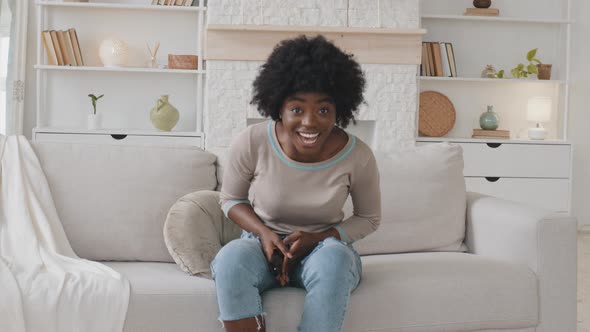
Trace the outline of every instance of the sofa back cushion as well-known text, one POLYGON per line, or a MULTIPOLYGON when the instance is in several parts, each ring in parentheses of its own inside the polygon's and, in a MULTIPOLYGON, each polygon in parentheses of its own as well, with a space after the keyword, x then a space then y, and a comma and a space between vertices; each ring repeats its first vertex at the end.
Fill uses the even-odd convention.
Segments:
MULTIPOLYGON (((382 218, 380 226, 377 231, 363 239, 356 242, 354 246, 361 255, 425 251, 465 251, 467 247, 463 244, 465 231, 466 195, 465 182, 463 176, 463 165, 462 148, 458 145, 446 143, 434 143, 386 155, 376 153, 379 170, 382 205, 382 218)), ((351 205, 348 201, 345 210, 347 216, 351 214, 351 205)))
POLYGON ((37 142, 33 145, 49 183, 55 204, 71 246, 80 257, 93 260, 148 261, 173 262, 164 243, 163 228, 167 213, 176 200, 188 193, 200 190, 211 190, 216 187, 215 166, 216 156, 195 147, 161 147, 37 142))

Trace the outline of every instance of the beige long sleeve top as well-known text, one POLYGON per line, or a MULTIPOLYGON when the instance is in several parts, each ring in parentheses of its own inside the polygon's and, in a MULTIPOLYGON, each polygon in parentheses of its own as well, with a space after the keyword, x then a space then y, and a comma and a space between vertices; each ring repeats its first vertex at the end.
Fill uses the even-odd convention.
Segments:
POLYGON ((376 230, 379 226, 381 215, 381 204, 379 182, 379 174, 374 155, 370 147, 353 135, 348 134, 348 142, 342 150, 330 159, 316 163, 303 163, 290 159, 281 148, 276 135, 276 121, 267 121, 249 127, 239 134, 232 142, 224 171, 220 199, 220 203, 226 216, 231 208, 237 204, 250 204, 257 215, 267 227, 280 234, 287 234, 299 230, 309 232, 319 232, 335 227, 340 234, 341 240, 350 243, 360 239, 376 230), (352 198, 353 215, 345 220, 342 208, 349 194, 352 198))

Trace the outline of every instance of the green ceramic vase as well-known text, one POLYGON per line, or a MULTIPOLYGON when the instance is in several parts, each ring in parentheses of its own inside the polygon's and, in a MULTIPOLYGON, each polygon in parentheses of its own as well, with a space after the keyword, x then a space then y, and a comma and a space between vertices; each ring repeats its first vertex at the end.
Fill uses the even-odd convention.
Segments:
POLYGON ((493 111, 493 107, 492 105, 488 105, 487 107, 487 111, 482 113, 479 120, 480 124, 480 127, 485 130, 495 130, 498 128, 499 124, 499 118, 496 112, 493 111))
POLYGON ((179 119, 179 113, 177 109, 168 102, 168 95, 162 95, 157 101, 155 106, 151 109, 150 114, 150 119, 153 125, 158 129, 164 131, 171 131, 172 129, 177 123, 179 119))

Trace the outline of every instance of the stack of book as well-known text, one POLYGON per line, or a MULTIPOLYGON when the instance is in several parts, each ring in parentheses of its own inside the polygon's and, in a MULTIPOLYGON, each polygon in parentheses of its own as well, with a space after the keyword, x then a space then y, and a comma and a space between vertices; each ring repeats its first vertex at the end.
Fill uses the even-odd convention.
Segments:
POLYGON ((175 6, 198 6, 199 2, 199 0, 152 0, 152 5, 156 5, 175 6))
POLYGON ((48 61, 48 64, 53 65, 80 66, 84 66, 84 63, 77 34, 75 28, 71 28, 67 30, 46 30, 41 32, 42 41, 48 61))
POLYGON ((469 16, 499 16, 499 9, 495 8, 466 8, 464 15, 469 16))
POLYGON ((510 134, 509 130, 491 130, 477 129, 473 129, 472 139, 473 138, 477 138, 498 139, 508 139, 510 138, 510 134))
POLYGON ((457 72, 453 47, 452 43, 444 42, 422 42, 422 49, 421 76, 455 77, 457 77, 457 72))

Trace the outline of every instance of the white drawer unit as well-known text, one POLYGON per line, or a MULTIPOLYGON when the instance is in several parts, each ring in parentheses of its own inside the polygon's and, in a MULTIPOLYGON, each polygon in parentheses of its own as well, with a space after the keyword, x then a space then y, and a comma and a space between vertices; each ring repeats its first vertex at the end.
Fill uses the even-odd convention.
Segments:
POLYGON ((544 145, 522 144, 482 143, 456 143, 462 145, 465 164, 464 173, 465 176, 488 176, 511 177, 537 177, 568 178, 570 169, 570 145, 544 145))
POLYGON ((467 191, 477 192, 527 204, 555 211, 568 211, 569 207, 569 179, 516 178, 500 177, 465 177, 467 191))
POLYGON ((459 145, 463 148, 464 172, 467 190, 477 192, 560 212, 569 212, 571 204, 571 165, 572 147, 570 143, 562 141, 543 141, 493 140, 487 141, 476 139, 452 139, 418 138, 417 145, 439 143, 443 141, 459 145))
POLYGON ((88 143, 111 144, 148 145, 172 146, 175 145, 188 145, 203 148, 203 140, 202 134, 196 133, 166 132, 168 133, 151 133, 147 134, 142 132, 125 131, 115 130, 112 131, 104 130, 93 132, 62 133, 58 132, 45 132, 41 130, 34 130, 34 140, 40 142, 71 142, 88 143))

